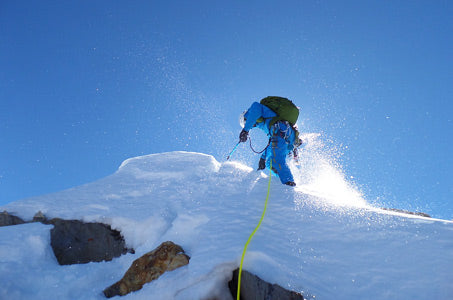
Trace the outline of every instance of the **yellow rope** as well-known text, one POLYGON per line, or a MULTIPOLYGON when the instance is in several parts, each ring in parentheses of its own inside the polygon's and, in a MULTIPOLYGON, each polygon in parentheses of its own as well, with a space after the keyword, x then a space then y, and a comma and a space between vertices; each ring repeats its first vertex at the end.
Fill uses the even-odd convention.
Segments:
MULTIPOLYGON (((238 282, 237 296, 237 300, 240 300, 240 295, 241 277, 243 262, 248 245, 250 242, 252 238, 259 228, 262 222, 265 215, 266 210, 269 197, 271 181, 272 173, 272 171, 270 171, 268 184, 268 188, 263 212, 258 224, 251 234, 250 235, 244 247, 242 255, 239 269, 238 282)), ((270 161, 270 170, 272 170, 272 158, 270 161)))

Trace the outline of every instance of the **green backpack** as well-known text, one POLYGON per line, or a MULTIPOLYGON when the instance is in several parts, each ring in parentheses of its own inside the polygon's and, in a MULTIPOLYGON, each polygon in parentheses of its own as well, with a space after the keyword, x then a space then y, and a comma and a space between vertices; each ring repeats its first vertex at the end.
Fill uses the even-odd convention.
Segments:
POLYGON ((286 98, 274 96, 268 96, 260 101, 261 104, 266 106, 276 113, 278 115, 270 121, 269 127, 273 125, 279 121, 288 121, 293 127, 296 123, 299 115, 299 110, 296 105, 293 104, 292 101, 286 98))
MULTIPOLYGON (((273 118, 270 122, 269 126, 272 127, 276 122, 281 121, 288 121, 291 125, 295 133, 295 138, 294 145, 296 148, 302 145, 302 141, 299 137, 300 135, 297 129, 296 125, 299 114, 299 109, 292 102, 292 101, 286 98, 275 96, 270 96, 263 98, 260 102, 261 104, 266 106, 276 113, 278 115, 273 118)), ((258 122, 265 120, 261 118, 258 122)))

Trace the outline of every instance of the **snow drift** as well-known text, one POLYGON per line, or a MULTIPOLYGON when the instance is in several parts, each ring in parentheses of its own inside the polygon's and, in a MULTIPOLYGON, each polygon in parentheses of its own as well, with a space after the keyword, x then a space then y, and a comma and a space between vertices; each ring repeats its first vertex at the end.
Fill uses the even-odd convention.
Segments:
MULTIPOLYGON (((244 243, 260 218, 267 189, 267 173, 258 172, 238 162, 219 162, 209 155, 184 152, 172 152, 133 158, 125 161, 116 173, 98 181, 53 194, 17 201, 1 208, 28 220, 39 210, 50 218, 55 217, 105 223, 120 231, 125 238, 128 247, 133 247, 137 253, 124 255, 109 262, 59 266, 50 248, 49 225, 34 223, 0 228, 2 238, 0 242, 0 299, 104 299, 102 291, 113 282, 118 281, 134 260, 168 239, 182 246, 191 259, 189 265, 163 275, 159 279, 144 286, 142 290, 128 295, 123 299, 204 299, 210 297, 221 299, 231 299, 226 286, 234 271, 238 266, 244 243)), ((294 169, 298 185, 296 189, 281 185, 278 179, 272 179, 268 210, 262 225, 249 246, 243 268, 267 281, 318 299, 453 299, 453 222, 400 214, 371 207, 328 161, 306 155, 300 169, 294 169)))

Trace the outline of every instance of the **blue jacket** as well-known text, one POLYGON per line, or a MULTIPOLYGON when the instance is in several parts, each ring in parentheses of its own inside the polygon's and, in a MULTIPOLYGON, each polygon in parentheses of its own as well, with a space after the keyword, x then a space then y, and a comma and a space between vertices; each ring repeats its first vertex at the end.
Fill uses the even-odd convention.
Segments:
POLYGON ((264 152, 261 157, 266 163, 266 167, 270 168, 270 162, 272 159, 272 170, 280 179, 283 184, 295 181, 286 161, 287 155, 294 149, 295 132, 291 125, 287 122, 278 121, 270 128, 269 126, 271 121, 277 114, 269 108, 255 101, 244 115, 246 121, 244 127, 244 131, 248 131, 254 127, 257 127, 264 131, 270 138, 270 145, 264 152))
POLYGON ((292 150, 295 138, 295 133, 292 127, 287 125, 283 122, 277 122, 273 127, 274 132, 270 132, 271 128, 269 126, 271 121, 276 115, 276 113, 266 106, 261 104, 257 102, 254 102, 244 115, 246 119, 244 130, 248 131, 254 127, 260 128, 262 130, 270 137, 274 136, 280 131, 285 132, 285 139, 288 144, 288 153, 292 150), (256 122, 261 118, 265 120, 262 122, 256 122))
POLYGON ((269 124, 272 118, 276 116, 276 113, 269 108, 255 101, 248 110, 244 116, 246 119, 244 130, 248 131, 256 125, 270 136, 269 129, 269 124), (264 118, 265 121, 257 123, 257 119, 264 118))

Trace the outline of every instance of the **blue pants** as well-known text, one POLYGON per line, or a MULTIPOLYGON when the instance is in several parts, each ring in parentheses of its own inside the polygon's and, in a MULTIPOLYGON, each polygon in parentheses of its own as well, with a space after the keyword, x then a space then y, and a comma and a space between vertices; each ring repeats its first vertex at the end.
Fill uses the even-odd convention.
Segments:
POLYGON ((290 181, 294 182, 294 179, 290 170, 286 162, 286 158, 290 152, 292 147, 289 147, 288 141, 277 132, 271 138, 270 145, 263 154, 261 158, 266 159, 266 167, 270 169, 270 162, 272 158, 272 170, 280 179, 283 184, 284 184, 290 181))

